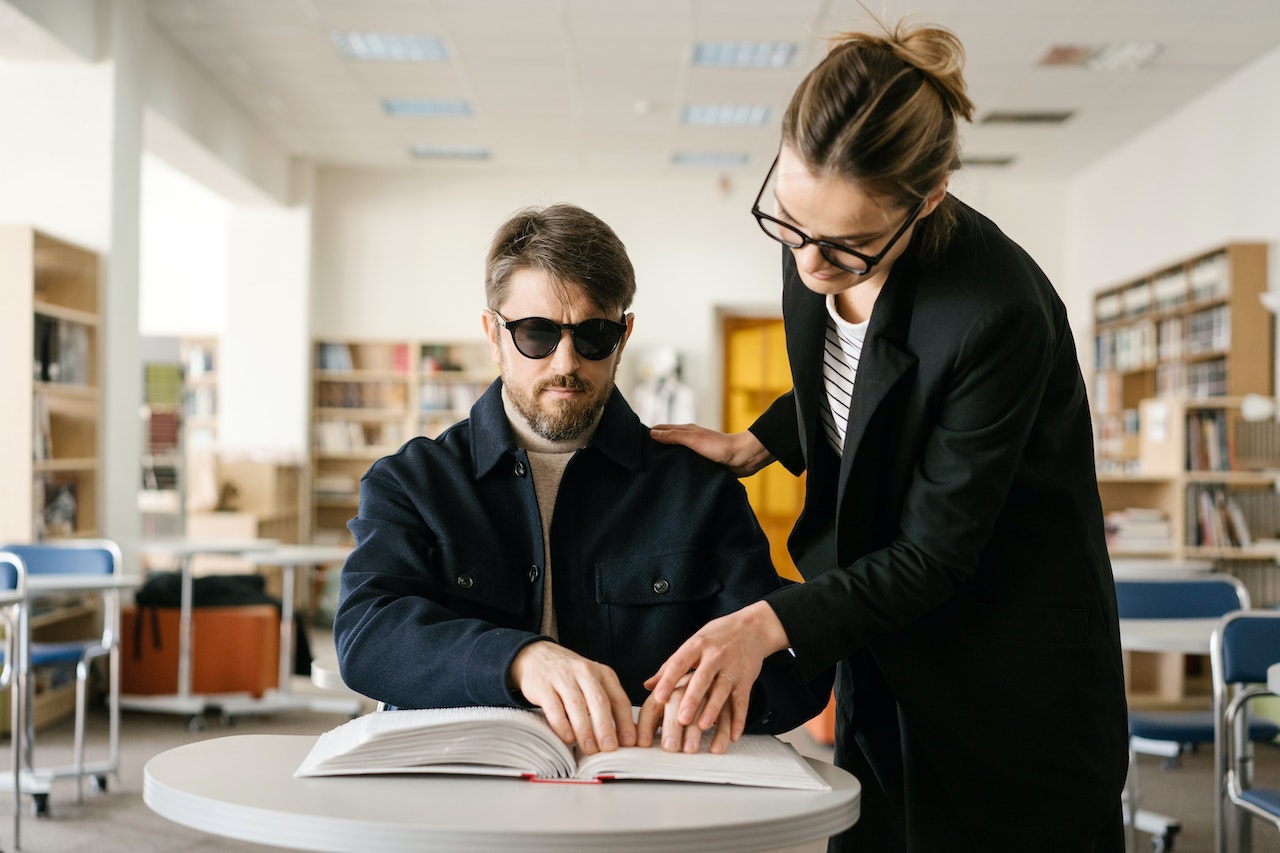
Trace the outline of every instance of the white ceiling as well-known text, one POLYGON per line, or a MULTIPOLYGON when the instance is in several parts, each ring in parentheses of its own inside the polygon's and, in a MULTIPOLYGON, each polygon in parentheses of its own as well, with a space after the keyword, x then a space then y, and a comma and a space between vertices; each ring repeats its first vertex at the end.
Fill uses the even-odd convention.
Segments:
MULTIPOLYGON (((868 19, 857 0, 145 0, 156 27, 191 57, 287 150, 321 164, 395 168, 624 170, 634 172, 670 169, 675 152, 748 154, 747 169, 758 173, 776 151, 778 119, 795 84, 826 50, 822 37, 868 19), (329 40, 335 30, 439 36, 451 57, 444 63, 358 61, 343 56, 329 40), (794 67, 781 70, 724 70, 690 67, 690 56, 697 41, 792 40, 801 45, 794 67), (772 114, 761 128, 688 127, 680 123, 682 108, 693 105, 766 105, 772 114), (461 98, 471 103, 470 118, 391 118, 382 112, 381 101, 393 97, 461 98), (484 147, 492 152, 487 162, 422 163, 407 154, 413 144, 484 147)), ((972 158, 1014 157, 1009 174, 1064 177, 1113 149, 1280 44, 1280 0, 867 0, 867 5, 890 22, 904 15, 950 27, 968 50, 967 74, 979 121, 965 132, 965 155, 972 158), (1105 72, 1037 66, 1052 46, 1068 44, 1097 45, 1118 41, 1156 41, 1164 46, 1155 63, 1143 71, 1105 72), (1065 124, 1053 126, 983 126, 981 119, 993 111, 1075 111, 1065 124)))

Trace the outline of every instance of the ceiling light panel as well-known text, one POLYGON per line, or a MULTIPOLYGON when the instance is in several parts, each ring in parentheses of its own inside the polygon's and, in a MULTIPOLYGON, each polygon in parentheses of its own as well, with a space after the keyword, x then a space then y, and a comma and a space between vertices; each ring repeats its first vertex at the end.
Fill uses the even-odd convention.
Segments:
POLYGON ((442 40, 438 37, 387 33, 343 31, 335 31, 330 34, 330 40, 341 52, 356 59, 374 61, 443 62, 448 61, 449 54, 442 40))
POLYGON ((466 160, 482 161, 490 158, 491 152, 486 148, 478 146, 457 146, 423 144, 411 146, 409 155, 415 159, 466 160))
POLYGON ((764 125, 770 120, 771 112, 768 107, 760 105, 694 105, 683 108, 682 121, 687 125, 739 127, 759 127, 764 125))
POLYGON ((797 57, 799 49, 795 42, 776 41, 718 42, 707 41, 695 44, 692 59, 692 65, 702 67, 765 68, 780 69, 791 67, 797 57))
POLYGON ((467 101, 454 99, 433 99, 387 98, 382 101, 383 110, 386 114, 397 117, 415 117, 446 118, 467 117, 471 115, 470 105, 467 101))
POLYGON ((672 164, 680 166, 707 167, 715 167, 720 168, 745 166, 749 161, 749 155, 745 153, 719 152, 691 152, 687 151, 673 153, 672 164))

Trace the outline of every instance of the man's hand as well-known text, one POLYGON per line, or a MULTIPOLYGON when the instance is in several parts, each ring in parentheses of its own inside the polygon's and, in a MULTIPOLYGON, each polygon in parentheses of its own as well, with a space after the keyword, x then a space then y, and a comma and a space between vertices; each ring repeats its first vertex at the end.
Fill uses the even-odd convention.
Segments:
MULTIPOLYGON (((652 746, 657 729, 661 727, 661 747, 664 751, 675 752, 696 753, 700 747, 703 731, 694 725, 681 725, 678 720, 678 708, 691 675, 687 674, 678 681, 675 689, 665 703, 658 703, 651 693, 640 709, 637 722, 637 746, 646 747, 652 746)), ((716 721, 716 729, 708 749, 713 753, 724 753, 731 741, 732 724, 729 705, 724 705, 716 721)))
POLYGON ((682 688, 683 696, 678 698, 677 723, 682 726, 694 725, 703 732, 721 723, 725 709, 729 710, 730 738, 737 742, 745 728, 751 690, 766 657, 790 646, 785 630, 772 609, 766 602, 760 601, 708 623, 680 646, 644 685, 652 691, 649 701, 664 707, 682 688))
POLYGON ((672 425, 661 424, 651 428, 651 436, 661 443, 683 445, 710 460, 726 466, 736 477, 745 477, 755 473, 774 460, 772 456, 760 441, 750 431, 728 434, 691 424, 672 425))
POLYGON ((633 746, 636 742, 636 729, 632 716, 631 703, 616 674, 610 667, 588 659, 555 643, 543 640, 526 645, 515 657, 510 672, 512 682, 528 701, 542 710, 550 726, 567 745, 576 744, 586 754, 614 750, 621 746, 633 746))

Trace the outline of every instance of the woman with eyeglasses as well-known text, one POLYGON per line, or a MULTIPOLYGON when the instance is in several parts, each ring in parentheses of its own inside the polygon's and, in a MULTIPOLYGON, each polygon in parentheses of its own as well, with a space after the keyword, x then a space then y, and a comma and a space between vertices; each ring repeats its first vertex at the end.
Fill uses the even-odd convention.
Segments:
POLYGON ((881 32, 844 34, 798 87, 783 118, 781 148, 752 211, 765 234, 783 244, 783 314, 794 387, 743 433, 727 435, 690 425, 654 428, 657 439, 687 446, 745 476, 776 460, 807 479, 804 508, 788 544, 805 581, 704 626, 646 682, 659 702, 690 671, 678 720, 708 728, 728 703, 737 734, 760 662, 771 653, 790 648, 804 673, 836 664, 836 761, 864 784, 860 820, 830 849, 866 851, 1123 851, 1121 793, 1127 769, 1127 722, 1115 599, 1093 462, 1092 434, 1084 384, 1064 305, 1037 264, 990 220, 947 193, 949 176, 959 165, 959 123, 974 114, 962 75, 963 46, 949 30, 899 25, 881 32))

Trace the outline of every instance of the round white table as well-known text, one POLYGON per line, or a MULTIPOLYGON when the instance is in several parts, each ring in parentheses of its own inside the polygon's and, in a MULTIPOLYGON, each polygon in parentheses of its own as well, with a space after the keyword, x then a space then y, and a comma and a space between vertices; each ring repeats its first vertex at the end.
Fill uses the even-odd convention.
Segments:
POLYGON ((1268 690, 1274 693, 1280 694, 1280 663, 1276 663, 1268 667, 1267 672, 1267 679, 1266 683, 1268 690))
POLYGON ((1207 560, 1177 560, 1166 558, 1135 558, 1113 557, 1111 563, 1114 577, 1118 579, 1179 578, 1201 576, 1214 572, 1214 562, 1207 560))
POLYGON ((238 735, 190 743, 156 755, 144 766, 144 801, 156 813, 179 824, 224 837, 292 849, 341 853, 482 853, 596 851, 741 853, 779 849, 828 837, 850 827, 859 817, 861 784, 851 774, 822 761, 809 762, 832 787, 832 791, 802 791, 705 784, 622 782, 601 784, 537 783, 508 778, 430 775, 294 778, 292 774, 316 741, 314 737, 289 735, 238 735))
POLYGON ((1186 654, 1208 654, 1210 649, 1210 637, 1220 621, 1216 618, 1178 619, 1119 619, 1121 648, 1128 651, 1157 652, 1174 652, 1186 654))

